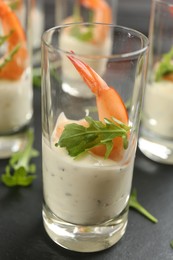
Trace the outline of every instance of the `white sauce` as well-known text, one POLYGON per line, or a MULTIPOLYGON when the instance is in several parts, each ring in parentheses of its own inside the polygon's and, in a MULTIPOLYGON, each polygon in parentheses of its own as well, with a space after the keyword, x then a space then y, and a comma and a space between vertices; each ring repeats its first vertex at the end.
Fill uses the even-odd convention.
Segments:
POLYGON ((163 81, 159 82, 156 82, 151 85, 147 86, 146 90, 144 106, 144 119, 143 121, 147 128, 156 133, 165 137, 173 137, 173 83, 168 81, 163 81))
POLYGON ((20 80, 14 81, 4 80, 0 80, 0 133, 3 134, 12 132, 26 125, 30 120, 32 116, 32 105, 33 95, 32 84, 32 80, 30 72, 29 72, 27 76, 25 72, 20 80))
POLYGON ((134 151, 132 158, 128 164, 121 166, 116 163, 116 162, 89 154, 84 157, 75 160, 67 154, 66 150, 58 147, 58 149, 52 142, 52 147, 49 146, 45 139, 43 139, 42 147, 43 151, 43 174, 44 194, 45 202, 52 212, 60 218, 68 222, 84 225, 90 225, 107 221, 121 213, 127 204, 131 187, 134 158, 134 151))
POLYGON ((38 2, 37 2, 32 10, 32 15, 31 13, 32 20, 32 24, 33 46, 35 48, 40 48, 41 44, 41 36, 44 30, 44 19, 43 4, 42 0, 38 2))

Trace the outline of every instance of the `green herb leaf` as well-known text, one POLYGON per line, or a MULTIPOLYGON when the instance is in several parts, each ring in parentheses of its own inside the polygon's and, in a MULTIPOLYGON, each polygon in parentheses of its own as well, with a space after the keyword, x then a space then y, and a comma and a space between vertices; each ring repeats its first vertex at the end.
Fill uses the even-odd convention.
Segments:
POLYGON ((20 44, 18 44, 10 51, 12 52, 8 53, 8 55, 4 58, 2 63, 0 63, 0 69, 2 69, 7 63, 11 61, 13 57, 18 51, 20 47, 20 44))
POLYGON ((9 7, 14 11, 14 10, 18 9, 18 8, 20 5, 20 1, 19 0, 15 0, 17 1, 13 1, 12 3, 9 3, 9 7))
POLYGON ((151 222, 156 223, 159 221, 152 215, 138 202, 137 197, 137 192, 134 188, 133 190, 130 197, 129 203, 129 207, 130 207, 136 210, 150 220, 151 222))
POLYGON ((116 119, 112 117, 113 121, 105 118, 105 123, 98 121, 93 120, 91 117, 85 117, 85 119, 88 123, 90 125, 86 127, 75 123, 69 124, 66 125, 58 143, 55 144, 56 146, 65 147, 67 150, 70 156, 75 157, 82 153, 87 151, 96 146, 103 144, 106 146, 106 151, 105 158, 107 158, 112 150, 113 146, 113 139, 117 137, 122 137, 123 141, 124 149, 128 148, 128 137, 127 135, 130 129, 131 128, 116 119))
POLYGON ((171 49, 167 54, 163 55, 163 57, 157 69, 155 76, 155 80, 158 81, 162 79, 164 75, 171 73, 173 73, 173 65, 172 61, 173 57, 173 48, 171 48, 171 49))
POLYGON ((173 239, 170 243, 170 245, 173 249, 173 239))
POLYGON ((35 173, 36 171, 36 167, 34 164, 30 164, 30 162, 31 158, 36 157, 39 155, 38 151, 32 148, 34 140, 34 132, 30 129, 27 134, 28 140, 28 142, 24 150, 18 152, 13 155, 9 161, 9 165, 6 166, 4 175, 2 173, 1 179, 2 183, 9 187, 18 186, 27 186, 31 184, 36 177, 35 173))
POLYGON ((0 34, 0 46, 2 46, 9 38, 12 34, 13 32, 13 30, 11 30, 9 34, 1 36, 0 34))
POLYGON ((86 29, 80 31, 78 27, 74 25, 71 30, 71 36, 75 37, 76 38, 81 41, 88 41, 92 40, 93 36, 93 30, 92 26, 89 26, 85 28, 86 29))
MULTIPOLYGON (((80 29, 79 31, 79 27, 74 25, 71 30, 70 32, 71 36, 75 37, 76 38, 81 41, 89 41, 93 39, 93 27, 91 26, 82 27, 81 31, 80 29)), ((80 7, 81 9, 80 2, 76 0, 73 11, 73 15, 74 21, 79 22, 81 21, 82 22, 83 20, 80 7)), ((91 22, 91 19, 93 19, 93 17, 92 13, 89 12, 89 16, 87 20, 91 22)))

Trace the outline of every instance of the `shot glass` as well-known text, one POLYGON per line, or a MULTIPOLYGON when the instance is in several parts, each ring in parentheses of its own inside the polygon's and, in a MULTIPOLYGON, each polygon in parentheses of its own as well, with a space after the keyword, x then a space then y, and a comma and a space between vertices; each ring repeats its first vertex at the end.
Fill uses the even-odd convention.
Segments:
POLYGON ((144 102, 144 108, 142 114, 142 121, 139 139, 139 148, 146 156, 155 161, 167 164, 173 164, 173 120, 172 122, 173 114, 173 49, 173 0, 153 0, 152 4, 150 20, 150 30, 149 34, 150 42, 150 47, 149 60, 147 84, 144 102))
POLYGON ((0 158, 10 157, 12 153, 22 149, 26 142, 26 137, 25 132, 31 120, 33 112, 33 108, 32 104, 33 96, 32 84, 31 65, 30 30, 30 14, 31 8, 29 0, 25 0, 21 1, 17 0, 4 1, 6 0, 0 2, 0 37, 1 41, 0 46, 0 54, 1 58, 0 67, 0 158))
POLYGON ((88 0, 90 1, 80 0, 55 0, 55 21, 56 25, 67 24, 65 23, 84 22, 93 22, 108 23, 112 23, 116 24, 117 20, 117 16, 118 0, 104 0, 96 1, 88 0))
POLYGON ((146 65, 146 55, 148 47, 148 39, 139 32, 128 28, 105 24, 100 24, 76 23, 78 24, 63 25, 50 29, 43 34, 42 41, 42 154, 44 200, 43 209, 43 220, 46 231, 53 241, 63 247, 74 251, 85 252, 92 252, 105 249, 113 245, 122 237, 125 232, 128 220, 128 203, 130 194, 139 125, 142 99, 145 85, 146 65), (106 32, 105 41, 110 40, 108 56, 101 47, 97 54, 85 52, 86 48, 79 52, 75 49, 70 51, 66 50, 66 45, 61 45, 62 35, 74 30, 81 33, 91 31, 93 38, 96 30, 106 32), (66 82, 65 74, 71 74, 71 65, 76 75, 75 84, 81 85, 82 95, 75 95, 63 87, 66 82), (95 69, 103 65, 105 71, 95 69), (85 85, 85 93, 91 92, 91 95, 83 95, 85 85), (66 59, 67 67, 63 65, 66 59), (114 129, 111 135, 111 128, 114 129))

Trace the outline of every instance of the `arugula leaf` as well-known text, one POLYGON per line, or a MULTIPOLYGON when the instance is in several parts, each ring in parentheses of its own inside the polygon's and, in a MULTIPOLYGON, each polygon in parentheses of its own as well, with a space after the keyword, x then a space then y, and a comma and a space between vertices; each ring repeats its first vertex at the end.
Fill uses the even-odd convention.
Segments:
POLYGON ((173 239, 170 243, 170 245, 173 249, 173 239))
POLYGON ((20 44, 18 44, 10 51, 12 52, 8 53, 8 55, 4 58, 2 63, 0 65, 0 69, 2 69, 7 63, 11 61, 13 57, 18 51, 20 47, 20 44))
POLYGON ((71 30, 71 36, 72 36, 76 38, 81 41, 88 41, 92 40, 93 36, 93 30, 92 26, 89 26, 85 28, 86 29, 82 31, 82 30, 80 31, 78 27, 79 26, 76 26, 74 25, 71 30))
POLYGON ((129 207, 130 207, 136 210, 150 220, 151 222, 156 223, 159 221, 152 215, 138 202, 137 197, 137 193, 136 189, 133 189, 133 190, 130 197, 129 203, 129 207))
POLYGON ((13 3, 9 3, 10 8, 14 11, 14 10, 18 9, 18 8, 20 5, 20 1, 19 0, 17 0, 15 1, 11 2, 13 3))
POLYGON ((30 162, 31 158, 36 157, 39 155, 38 151, 32 148, 34 140, 34 134, 33 130, 29 130, 27 134, 28 140, 28 142, 24 150, 17 152, 13 155, 9 161, 9 165, 6 166, 4 175, 2 173, 1 179, 2 183, 9 187, 18 186, 27 186, 31 184, 36 177, 35 173, 36 169, 36 168, 35 164, 30 164, 30 162))
POLYGON ((173 56, 173 48, 171 48, 171 50, 167 53, 164 55, 163 56, 163 57, 157 69, 155 76, 155 80, 157 81, 161 80, 164 75, 171 73, 173 73, 173 66, 172 62, 173 56))
POLYGON ((84 118, 88 122, 89 126, 86 127, 75 123, 65 125, 64 131, 60 137, 59 141, 54 145, 56 146, 65 147, 67 150, 70 156, 75 157, 84 152, 87 151, 96 146, 103 144, 106 146, 106 151, 105 158, 107 158, 112 150, 113 146, 113 139, 117 137, 122 137, 124 149, 127 149, 128 145, 128 137, 127 135, 131 127, 129 127, 118 120, 112 117, 113 121, 105 118, 105 125, 103 122, 94 120, 88 116, 84 118))
MULTIPOLYGON (((82 30, 79 30, 79 27, 74 25, 71 30, 70 32, 71 36, 75 37, 76 38, 81 41, 88 41, 92 40, 93 36, 93 30, 92 26, 84 27, 83 26, 82 30)), ((74 3, 73 15, 74 21, 78 22, 81 21, 82 23, 83 19, 81 13, 80 5, 79 1, 76 1, 75 5, 74 3)), ((93 13, 89 12, 89 18, 87 19, 90 23, 92 21, 93 17, 93 13)))
POLYGON ((9 38, 12 34, 13 32, 13 30, 11 30, 9 34, 5 35, 1 36, 3 35, 0 35, 0 46, 2 46, 9 38))

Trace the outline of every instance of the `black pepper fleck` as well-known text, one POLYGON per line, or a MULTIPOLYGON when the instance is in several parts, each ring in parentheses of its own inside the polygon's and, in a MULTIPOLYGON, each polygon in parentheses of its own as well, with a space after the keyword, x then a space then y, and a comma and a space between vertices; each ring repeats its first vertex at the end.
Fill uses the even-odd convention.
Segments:
POLYGON ((97 204, 100 205, 101 204, 101 200, 97 200, 97 204))
POLYGON ((67 192, 67 193, 64 194, 67 196, 72 196, 72 194, 67 192))

